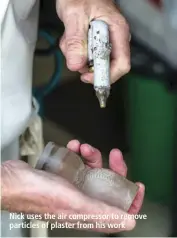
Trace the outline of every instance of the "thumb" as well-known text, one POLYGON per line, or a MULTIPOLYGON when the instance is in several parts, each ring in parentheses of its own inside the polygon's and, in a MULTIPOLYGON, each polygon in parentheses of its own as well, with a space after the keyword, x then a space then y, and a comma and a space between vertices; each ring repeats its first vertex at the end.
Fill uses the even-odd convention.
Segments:
POLYGON ((66 49, 65 54, 68 70, 69 69, 72 71, 78 71, 84 67, 86 65, 87 61, 87 39, 88 23, 83 21, 84 20, 79 18, 82 18, 77 15, 78 16, 74 16, 70 16, 66 23, 64 20, 65 30, 65 45, 66 49))

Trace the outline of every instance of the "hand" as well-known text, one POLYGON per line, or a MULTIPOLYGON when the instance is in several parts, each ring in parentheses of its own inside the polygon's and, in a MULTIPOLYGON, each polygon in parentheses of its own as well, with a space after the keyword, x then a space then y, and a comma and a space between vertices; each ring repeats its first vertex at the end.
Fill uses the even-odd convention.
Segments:
MULTIPOLYGON (((68 143, 67 147, 71 150, 76 153, 81 153, 82 157, 85 159, 86 165, 90 167, 91 168, 102 168, 102 156, 99 150, 87 144, 83 144, 81 145, 79 141, 75 140, 73 140, 68 143)), ((127 167, 123 159, 123 156, 120 150, 116 149, 112 149, 110 153, 109 158, 109 168, 113 171, 121 175, 126 177, 127 175, 127 167)), ((135 183, 138 185, 139 189, 133 203, 128 212, 130 214, 137 214, 140 210, 143 202, 145 189, 144 185, 141 183, 135 183)))
POLYGON ((93 73, 88 73, 87 62, 87 39, 88 27, 91 20, 96 19, 102 20, 106 22, 109 26, 110 36, 110 40, 112 45, 111 66, 110 72, 112 84, 125 74, 129 72, 130 68, 130 52, 129 43, 130 37, 129 28, 124 17, 120 13, 115 3, 111 0, 56 0, 56 7, 58 15, 63 22, 65 27, 65 31, 63 36, 60 42, 60 47, 63 53, 66 58, 67 63, 67 67, 72 71, 78 71, 82 74, 81 76, 81 80, 89 83, 93 83, 93 73))
MULTIPOLYGON (((99 216, 101 214, 112 215, 110 214, 125 215, 126 213, 117 208, 108 205, 95 199, 90 198, 79 192, 76 188, 61 177, 31 168, 29 165, 19 160, 14 161, 6 161, 2 166, 1 171, 2 179, 1 183, 2 189, 2 208, 14 212, 19 212, 33 214, 40 214, 44 217, 45 212, 56 215, 63 213, 66 218, 57 222, 65 222, 74 223, 78 222, 83 223, 82 219, 72 220, 68 216, 83 214, 99 216)), ((85 159, 88 166, 100 168, 102 166, 101 153, 96 149, 87 144, 81 145, 78 141, 74 140, 69 142, 67 147, 75 152, 80 152, 85 159)), ((135 225, 135 221, 130 219, 120 220, 94 219, 89 218, 86 222, 93 224, 97 222, 112 223, 120 224, 122 221, 125 225, 125 228, 111 228, 99 229, 94 228, 93 230, 110 233, 133 229, 135 225)), ((122 157, 120 150, 112 150, 110 154, 110 168, 115 171, 125 176, 127 169, 122 157)), ((130 210, 130 213, 137 213, 141 206, 144 194, 144 186, 139 183, 139 191, 133 204, 130 210)))

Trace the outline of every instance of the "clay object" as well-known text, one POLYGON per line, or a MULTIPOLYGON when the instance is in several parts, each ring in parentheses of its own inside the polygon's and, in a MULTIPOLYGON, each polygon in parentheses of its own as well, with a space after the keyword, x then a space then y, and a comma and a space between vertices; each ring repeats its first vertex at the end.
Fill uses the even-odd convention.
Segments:
POLYGON ((48 172, 56 174, 66 179, 73 184, 78 188, 84 193, 89 196, 105 202, 110 205, 118 207, 124 211, 128 211, 136 195, 138 190, 138 186, 132 182, 128 180, 122 176, 108 169, 96 169, 88 168, 77 154, 64 147, 59 147, 50 141, 45 148, 36 165, 36 169, 44 170, 48 172))

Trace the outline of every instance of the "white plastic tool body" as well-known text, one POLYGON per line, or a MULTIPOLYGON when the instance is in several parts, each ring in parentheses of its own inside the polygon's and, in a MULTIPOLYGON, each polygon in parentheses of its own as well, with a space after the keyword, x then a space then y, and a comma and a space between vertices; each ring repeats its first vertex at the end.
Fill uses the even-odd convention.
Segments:
POLYGON ((94 88, 96 92, 96 94, 99 100, 101 108, 106 106, 106 101, 109 95, 110 89, 110 59, 111 47, 109 41, 109 32, 108 25, 103 21, 99 20, 95 20, 90 22, 90 25, 88 33, 88 53, 89 67, 93 67, 94 73, 94 88))

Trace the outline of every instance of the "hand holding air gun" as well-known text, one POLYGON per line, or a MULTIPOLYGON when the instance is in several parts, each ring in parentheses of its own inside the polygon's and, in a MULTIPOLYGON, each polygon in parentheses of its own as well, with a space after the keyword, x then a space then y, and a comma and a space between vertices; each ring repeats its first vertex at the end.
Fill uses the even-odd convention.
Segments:
POLYGON ((60 47, 66 58, 68 68, 72 71, 79 71, 81 74, 81 81, 89 83, 93 83, 101 107, 105 107, 107 99, 110 93, 110 85, 115 82, 130 70, 130 52, 129 43, 130 37, 129 28, 124 17, 120 13, 114 1, 110 0, 84 0, 80 1, 72 0, 58 0, 57 3, 58 15, 63 22, 65 27, 65 31, 60 43, 60 47), (94 72, 90 72, 89 68, 91 66, 94 72))

